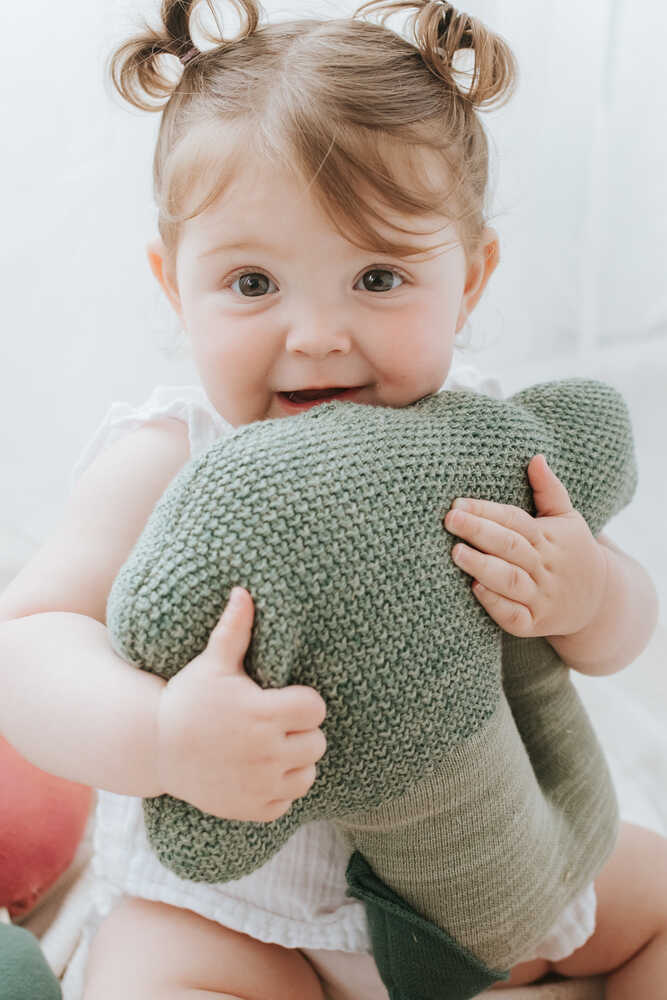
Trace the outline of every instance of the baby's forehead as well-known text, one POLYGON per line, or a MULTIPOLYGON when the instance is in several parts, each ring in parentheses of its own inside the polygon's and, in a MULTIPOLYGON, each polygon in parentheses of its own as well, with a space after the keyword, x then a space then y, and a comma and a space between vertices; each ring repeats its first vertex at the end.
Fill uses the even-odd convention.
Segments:
POLYGON ((182 234, 184 243, 199 256, 207 257, 224 249, 274 251, 286 255, 295 242, 308 237, 318 239, 320 244, 338 252, 388 252, 395 243, 406 244, 404 255, 415 255, 415 259, 432 252, 434 246, 457 239, 456 227, 452 219, 439 212, 418 215, 383 199, 368 185, 361 191, 353 208, 357 218, 351 219, 349 206, 334 203, 299 172, 258 156, 247 156, 233 171, 226 167, 225 180, 214 201, 186 223, 182 234), (355 225, 363 215, 368 215, 372 228, 365 240, 355 225))
POLYGON ((276 224, 276 218, 297 211, 301 219, 351 239, 356 247, 367 236, 365 248, 388 249, 396 244, 420 250, 439 242, 440 234, 447 228, 449 239, 457 210, 445 157, 426 147, 401 142, 389 135, 376 134, 372 139, 373 151, 364 165, 351 176, 346 159, 352 144, 347 136, 345 154, 333 148, 323 164, 299 165, 297 151, 277 145, 249 123, 225 124, 204 121, 185 141, 172 167, 175 189, 187 203, 179 206, 187 217, 183 234, 187 232, 199 243, 217 239, 221 222, 235 230, 235 238, 251 237, 254 229, 265 230, 276 224), (415 193, 420 203, 415 209, 415 193), (376 169, 367 169, 372 161, 376 169), (436 233, 439 239, 428 239, 436 233))

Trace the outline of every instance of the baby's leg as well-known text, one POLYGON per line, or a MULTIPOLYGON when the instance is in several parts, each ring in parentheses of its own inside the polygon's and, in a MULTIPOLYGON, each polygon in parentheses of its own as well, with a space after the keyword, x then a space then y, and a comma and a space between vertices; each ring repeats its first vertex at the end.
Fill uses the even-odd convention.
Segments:
POLYGON ((264 943, 221 926, 189 911, 158 902, 130 898, 122 901, 104 921, 92 943, 86 974, 84 1000, 194 1000, 221 998, 228 1000, 323 1000, 322 988, 313 968, 299 951, 264 943))
POLYGON ((500 989, 535 982, 551 971, 570 977, 608 974, 605 998, 609 1000, 664 1000, 667 977, 667 839, 640 827, 623 823, 621 827, 618 843, 595 883, 597 899, 596 929, 587 942, 566 959, 554 962, 540 959, 514 966, 509 982, 497 984, 491 989, 500 989))
POLYGON ((664 1000, 667 979, 667 839, 638 826, 622 824, 618 844, 595 882, 597 898, 596 929, 589 941, 567 958, 550 964, 554 971, 569 977, 608 974, 605 996, 607 1000, 664 1000))

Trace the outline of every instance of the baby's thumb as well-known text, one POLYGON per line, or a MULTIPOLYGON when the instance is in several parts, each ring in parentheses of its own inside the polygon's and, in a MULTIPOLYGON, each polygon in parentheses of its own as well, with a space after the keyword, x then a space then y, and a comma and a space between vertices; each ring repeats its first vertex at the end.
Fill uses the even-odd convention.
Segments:
POLYGON ((540 454, 533 457, 528 466, 528 476, 533 491, 533 495, 537 516, 556 516, 569 513, 573 509, 567 489, 550 468, 544 456, 540 454))
POLYGON ((241 587, 236 587, 232 590, 227 604, 217 624, 210 635, 207 650, 215 657, 219 672, 227 675, 244 673, 243 660, 250 642, 254 617, 254 605, 250 594, 241 587))

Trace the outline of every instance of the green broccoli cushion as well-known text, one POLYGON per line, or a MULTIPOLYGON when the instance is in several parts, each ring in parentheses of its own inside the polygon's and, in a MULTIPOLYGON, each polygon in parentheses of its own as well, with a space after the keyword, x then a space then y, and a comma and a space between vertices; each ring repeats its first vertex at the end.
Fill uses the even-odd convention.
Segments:
MULTIPOLYGON (((452 540, 441 523, 454 498, 467 495, 520 506, 535 513, 525 470, 531 457, 541 451, 595 534, 631 499, 636 477, 628 412, 618 392, 600 382, 574 379, 531 387, 502 402, 469 392, 443 392, 399 409, 335 402, 322 404, 297 416, 245 425, 187 464, 165 491, 111 590, 107 623, 116 650, 137 666, 168 679, 203 650, 235 584, 249 589, 255 604, 255 624, 244 667, 261 686, 312 685, 325 699, 327 750, 310 791, 272 824, 218 819, 167 795, 144 802, 149 840, 163 863, 185 879, 215 882, 239 878, 266 862, 302 823, 327 817, 346 831, 355 852, 348 873, 350 892, 365 900, 377 961, 393 1000, 418 1000, 413 988, 396 978, 396 969, 408 970, 415 918, 442 935, 427 937, 439 956, 437 968, 451 970, 453 998, 471 996, 500 977, 545 935, 566 903, 596 875, 613 845, 619 817, 604 758, 564 666, 545 640, 509 640, 474 599, 466 576, 450 560, 452 540), (404 941, 405 960, 398 960, 397 940, 404 941)), ((428 996, 448 997, 441 981, 428 996)))

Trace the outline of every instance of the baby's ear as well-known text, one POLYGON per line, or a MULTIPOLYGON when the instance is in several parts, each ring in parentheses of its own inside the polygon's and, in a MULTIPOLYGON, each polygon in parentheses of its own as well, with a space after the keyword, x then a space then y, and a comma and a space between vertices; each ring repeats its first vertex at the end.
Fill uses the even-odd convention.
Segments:
POLYGON ((162 239, 158 236, 147 244, 147 254, 151 270, 161 286, 178 315, 182 318, 181 304, 175 276, 171 274, 168 265, 168 255, 166 247, 162 239))
POLYGON ((499 241, 497 233, 493 228, 486 227, 483 232, 481 245, 479 251, 470 262, 468 268, 457 328, 457 333, 462 328, 468 317, 475 307, 500 259, 499 241))

